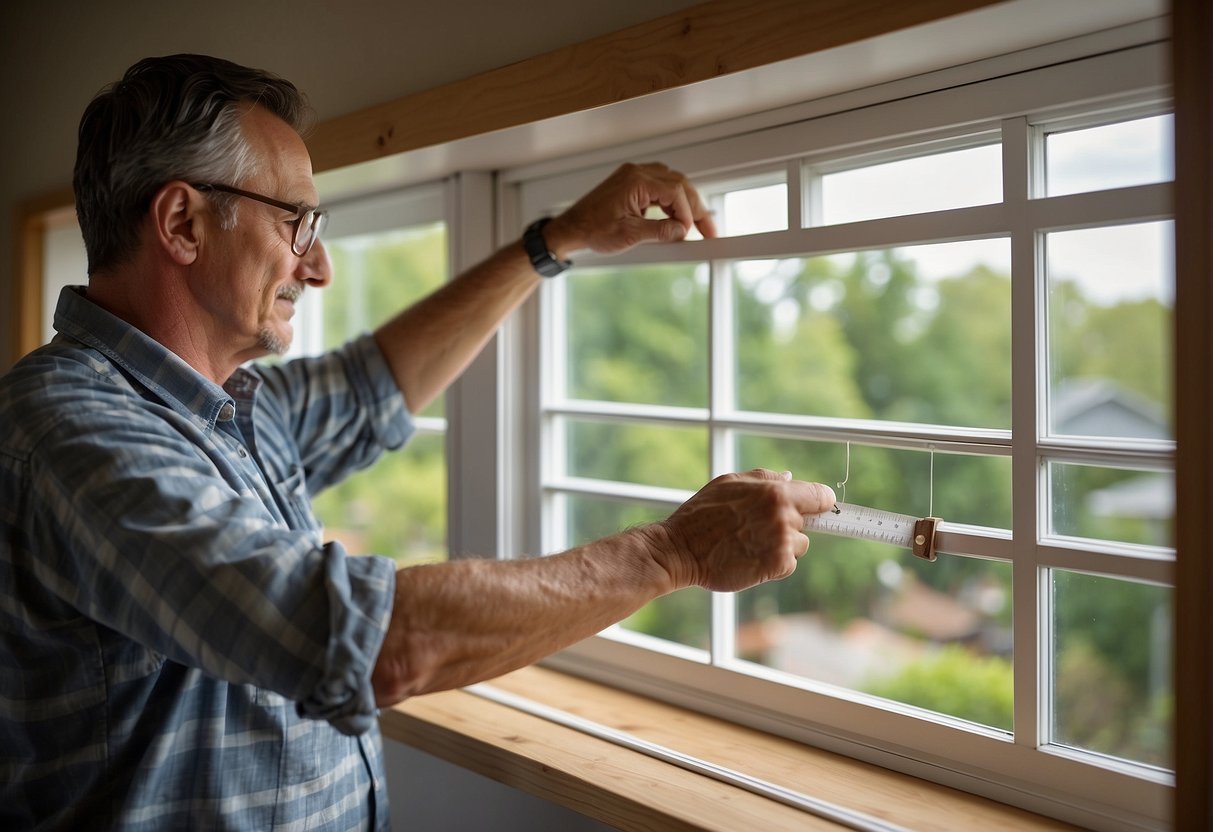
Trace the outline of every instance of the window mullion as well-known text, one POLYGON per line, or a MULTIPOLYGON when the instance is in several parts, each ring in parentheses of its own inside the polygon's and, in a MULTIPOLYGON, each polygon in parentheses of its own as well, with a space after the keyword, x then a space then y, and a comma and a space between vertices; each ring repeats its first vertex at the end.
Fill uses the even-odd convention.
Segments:
MULTIPOLYGON (((711 260, 708 264, 709 302, 708 350, 709 354, 709 391, 710 471, 713 476, 733 470, 736 463, 733 431, 725 427, 718 427, 717 417, 723 412, 731 412, 734 408, 733 368, 735 364, 735 356, 732 272, 727 265, 711 260)), ((736 603, 734 593, 712 592, 710 608, 710 631, 711 660, 714 665, 725 663, 735 655, 736 633, 736 603)))
POLYGON ((1043 325, 1038 310, 1038 284, 1036 244, 1028 204, 1031 175, 1031 133, 1026 118, 1014 118, 1003 121, 1003 197, 1011 232, 1012 399, 1012 488, 1014 512, 1012 533, 1013 570, 1014 696, 1014 732, 1016 743, 1033 749, 1042 742, 1040 707, 1044 701, 1042 661, 1048 655, 1039 638, 1046 629, 1041 618, 1038 573, 1036 561, 1038 461, 1037 440, 1038 355, 1036 334, 1043 325))

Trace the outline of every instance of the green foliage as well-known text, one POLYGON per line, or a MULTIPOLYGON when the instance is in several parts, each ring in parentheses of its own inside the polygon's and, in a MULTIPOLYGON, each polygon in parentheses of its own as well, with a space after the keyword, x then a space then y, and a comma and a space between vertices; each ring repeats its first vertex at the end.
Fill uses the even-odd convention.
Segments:
MULTIPOLYGON (((415 438, 404 450, 385 456, 373 467, 313 497, 314 509, 330 537, 342 540, 353 554, 377 553, 393 557, 401 564, 443 560, 446 556, 446 471, 443 436, 428 435, 415 438)), ((326 243, 334 265, 334 282, 324 293, 324 342, 329 349, 372 329, 446 280, 446 227, 441 223, 362 237, 336 239, 326 243)), ((442 416, 441 398, 424 412, 425 416, 442 416)))
POLYGON ((638 267, 624 271, 599 269, 567 275, 569 394, 575 398, 699 407, 707 405, 707 284, 696 277, 694 267, 677 264, 638 267))
POLYGON ((371 468, 325 491, 313 500, 316 515, 325 524, 327 537, 342 540, 350 551, 357 554, 380 554, 395 558, 400 565, 446 560, 446 471, 443 436, 430 435, 414 438, 405 449, 385 456, 371 468))
POLYGON ((873 680, 861 688, 868 693, 1007 731, 1012 731, 1014 710, 1012 664, 1003 658, 978 656, 966 649, 952 646, 944 648, 912 664, 889 678, 873 680))

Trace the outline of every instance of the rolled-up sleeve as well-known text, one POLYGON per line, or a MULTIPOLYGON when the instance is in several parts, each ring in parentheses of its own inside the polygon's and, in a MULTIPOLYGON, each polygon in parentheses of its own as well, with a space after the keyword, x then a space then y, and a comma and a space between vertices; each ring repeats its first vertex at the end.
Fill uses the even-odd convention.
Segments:
POLYGON ((395 584, 394 563, 386 558, 374 557, 349 558, 340 543, 332 542, 325 545, 324 582, 329 605, 328 641, 322 675, 309 694, 297 703, 297 712, 303 717, 326 720, 345 734, 358 734, 370 729, 377 713, 371 675, 390 617, 395 584))

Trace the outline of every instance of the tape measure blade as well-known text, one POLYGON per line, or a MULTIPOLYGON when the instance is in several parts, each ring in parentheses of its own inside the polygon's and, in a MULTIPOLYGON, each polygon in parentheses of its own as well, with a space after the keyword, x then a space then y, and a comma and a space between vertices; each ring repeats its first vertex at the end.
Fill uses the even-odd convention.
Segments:
POLYGON ((871 540, 909 548, 912 543, 915 524, 919 518, 854 504, 838 503, 832 510, 805 518, 805 531, 814 531, 841 536, 871 540))

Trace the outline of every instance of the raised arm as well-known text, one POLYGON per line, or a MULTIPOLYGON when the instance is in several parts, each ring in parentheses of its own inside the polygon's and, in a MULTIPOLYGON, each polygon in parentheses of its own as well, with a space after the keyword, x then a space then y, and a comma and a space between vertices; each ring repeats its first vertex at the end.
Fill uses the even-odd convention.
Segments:
MULTIPOLYGON (((375 332, 375 339, 383 351, 411 412, 419 412, 450 385, 476 356, 507 316, 533 292, 542 279, 534 270, 520 240, 500 250, 390 320, 375 332)), ((625 164, 565 212, 552 219, 542 231, 550 252, 565 260, 578 251, 619 252, 646 241, 681 240, 694 225, 708 238, 716 233, 711 218, 687 177, 659 163, 641 165, 625 164), (653 205, 663 208, 667 219, 644 219, 645 211, 653 205)))
POLYGON ((760 470, 717 477, 664 521, 631 529, 550 557, 510 561, 462 561, 400 569, 391 621, 372 676, 377 700, 381 707, 418 694, 457 687, 488 679, 526 665, 589 636, 622 619, 656 597, 692 585, 720 591, 734 591, 791 574, 809 542, 802 530, 804 516, 826 510, 834 501, 834 493, 825 485, 791 480, 789 475, 760 470))

